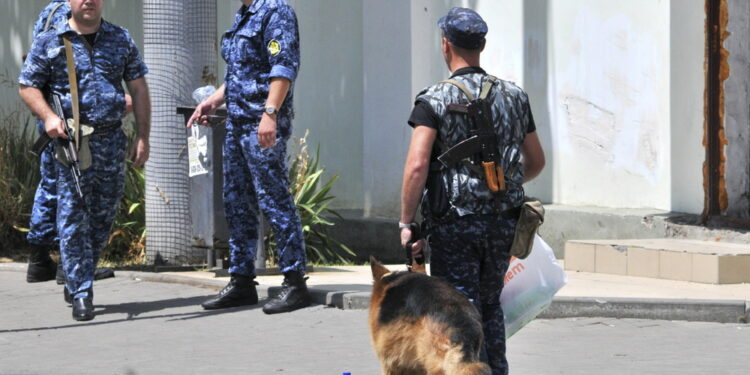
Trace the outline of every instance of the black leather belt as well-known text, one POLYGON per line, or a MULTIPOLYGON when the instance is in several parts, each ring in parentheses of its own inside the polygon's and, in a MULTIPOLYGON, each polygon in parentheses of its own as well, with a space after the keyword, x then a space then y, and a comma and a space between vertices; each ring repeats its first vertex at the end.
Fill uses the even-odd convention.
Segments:
POLYGON ((504 219, 509 220, 514 219, 518 219, 520 215, 522 206, 518 206, 518 207, 513 208, 500 212, 499 216, 504 219))

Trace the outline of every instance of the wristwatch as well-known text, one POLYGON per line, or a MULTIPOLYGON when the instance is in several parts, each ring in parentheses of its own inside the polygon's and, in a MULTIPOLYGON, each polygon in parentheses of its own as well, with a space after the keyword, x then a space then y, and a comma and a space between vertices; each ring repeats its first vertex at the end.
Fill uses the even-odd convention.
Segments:
POLYGON ((418 227, 418 225, 417 223, 412 221, 413 222, 407 223, 405 223, 399 222, 399 229, 413 229, 417 227, 418 227))
POLYGON ((266 106, 264 110, 266 114, 270 115, 274 115, 278 114, 278 110, 276 107, 272 106, 268 105, 270 106, 266 106))

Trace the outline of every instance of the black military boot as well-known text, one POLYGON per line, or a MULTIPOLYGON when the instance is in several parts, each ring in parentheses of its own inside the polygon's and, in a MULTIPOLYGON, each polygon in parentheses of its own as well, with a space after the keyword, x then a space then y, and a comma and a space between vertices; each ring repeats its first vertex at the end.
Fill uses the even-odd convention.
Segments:
POLYGON ((55 276, 57 268, 57 264, 50 258, 49 251, 49 247, 42 245, 32 245, 27 272, 27 282, 32 283, 48 281, 55 279, 55 276))
POLYGON ((209 310, 249 305, 253 305, 258 303, 258 296, 256 288, 257 283, 250 277, 236 274, 232 274, 230 281, 218 295, 206 301, 201 305, 204 309, 209 310))
POLYGON ((94 319, 94 308, 93 304, 92 299, 88 298, 77 298, 73 300, 72 307, 72 315, 75 320, 80 321, 86 321, 94 319))
POLYGON ((311 303, 311 298, 306 285, 306 278, 299 272, 295 271, 291 271, 286 273, 281 289, 278 295, 270 299, 263 307, 263 312, 267 314, 272 314, 292 311, 309 306, 311 303))
POLYGON ((65 273, 64 273, 62 261, 58 264, 55 278, 58 285, 62 285, 65 284, 65 273))
POLYGON ((67 304, 72 304, 72 297, 68 291, 66 286, 63 286, 63 290, 64 300, 66 303, 67 304))

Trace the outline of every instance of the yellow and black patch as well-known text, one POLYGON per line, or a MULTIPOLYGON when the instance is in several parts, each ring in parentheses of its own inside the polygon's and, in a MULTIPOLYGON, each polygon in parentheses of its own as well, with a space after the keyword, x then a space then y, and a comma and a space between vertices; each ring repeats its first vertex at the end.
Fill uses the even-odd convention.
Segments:
POLYGON ((269 52, 272 56, 278 55, 281 51, 281 46, 279 42, 274 39, 269 42, 267 47, 269 52))

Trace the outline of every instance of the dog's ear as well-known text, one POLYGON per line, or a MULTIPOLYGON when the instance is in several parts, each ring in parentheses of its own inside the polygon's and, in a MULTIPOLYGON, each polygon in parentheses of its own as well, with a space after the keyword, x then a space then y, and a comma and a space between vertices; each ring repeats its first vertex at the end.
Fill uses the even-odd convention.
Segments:
POLYGON ((387 268, 386 268, 377 260, 372 256, 370 256, 371 267, 373 278, 375 281, 379 281, 383 276, 384 275, 390 272, 387 268))

